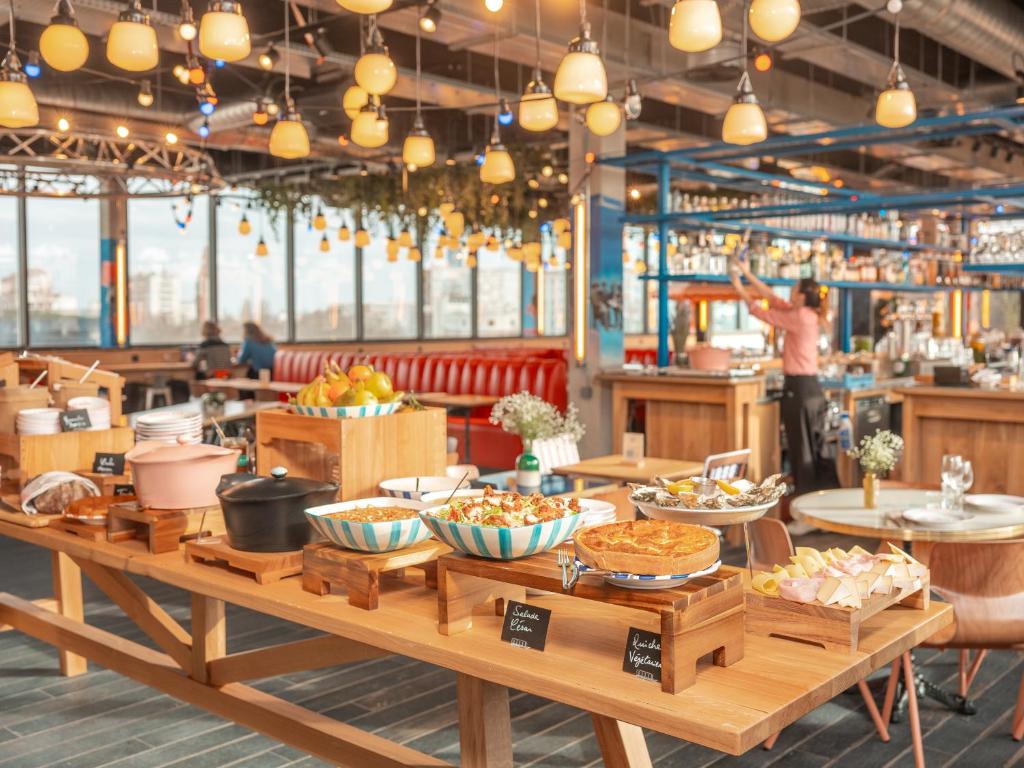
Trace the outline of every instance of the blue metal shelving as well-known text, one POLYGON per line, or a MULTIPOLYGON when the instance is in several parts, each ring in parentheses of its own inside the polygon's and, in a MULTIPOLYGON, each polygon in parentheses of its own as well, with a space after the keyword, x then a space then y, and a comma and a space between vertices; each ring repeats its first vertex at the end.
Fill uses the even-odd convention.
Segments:
MULTIPOLYGON (((821 285, 836 289, 853 290, 869 290, 930 293, 941 291, 965 290, 969 291, 980 290, 1019 290, 1015 289, 999 289, 968 286, 944 285, 919 285, 908 283, 893 283, 850 281, 821 281, 821 285)), ((693 273, 684 274, 667 274, 663 281, 670 282, 713 283, 729 283, 729 279, 726 275, 693 273)), ((758 277, 762 282, 770 286, 791 286, 797 283, 798 279, 758 277)), ((661 277, 655 273, 639 276, 639 280, 659 281, 661 277)))
POLYGON ((1018 276, 1024 276, 1024 263, 1004 263, 1000 264, 967 264, 963 266, 964 271, 975 273, 991 273, 1006 274, 1018 276))

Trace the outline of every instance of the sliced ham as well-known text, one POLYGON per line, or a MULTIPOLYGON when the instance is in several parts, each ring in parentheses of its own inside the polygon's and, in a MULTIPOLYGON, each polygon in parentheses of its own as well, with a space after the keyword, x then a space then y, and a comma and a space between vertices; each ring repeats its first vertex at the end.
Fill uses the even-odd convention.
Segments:
POLYGON ((784 599, 796 602, 805 603, 814 602, 821 586, 824 581, 824 577, 810 577, 806 578, 792 578, 784 579, 779 582, 779 595, 784 599))

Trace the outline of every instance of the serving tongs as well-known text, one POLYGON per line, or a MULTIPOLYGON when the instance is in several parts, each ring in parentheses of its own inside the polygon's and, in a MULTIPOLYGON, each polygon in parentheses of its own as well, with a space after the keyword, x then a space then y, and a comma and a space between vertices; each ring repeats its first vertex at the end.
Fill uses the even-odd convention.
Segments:
POLYGON ((570 553, 569 548, 563 545, 558 548, 557 553, 557 564, 560 568, 562 573, 562 587, 564 591, 571 591, 579 580, 580 572, 575 563, 575 559, 570 553))

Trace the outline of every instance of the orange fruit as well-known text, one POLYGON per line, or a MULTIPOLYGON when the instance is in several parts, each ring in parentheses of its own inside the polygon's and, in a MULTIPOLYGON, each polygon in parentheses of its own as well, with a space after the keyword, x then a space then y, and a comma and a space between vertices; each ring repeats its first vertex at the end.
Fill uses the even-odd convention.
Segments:
POLYGON ((364 365, 354 365, 349 370, 347 374, 349 379, 354 382, 357 381, 365 381, 373 372, 372 366, 364 365))

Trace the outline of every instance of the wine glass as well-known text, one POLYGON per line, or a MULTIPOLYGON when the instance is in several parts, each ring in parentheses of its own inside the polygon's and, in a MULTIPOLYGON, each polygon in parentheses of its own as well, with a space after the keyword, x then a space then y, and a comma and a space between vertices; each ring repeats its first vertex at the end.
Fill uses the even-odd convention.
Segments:
POLYGON ((947 454, 942 457, 941 475, 942 485, 942 508, 946 510, 955 509, 956 499, 959 494, 959 486, 962 480, 964 471, 964 463, 961 455, 947 454))
POLYGON ((974 480, 973 464, 969 461, 964 461, 962 465, 962 473, 958 488, 957 509, 962 511, 966 492, 972 487, 974 480))

